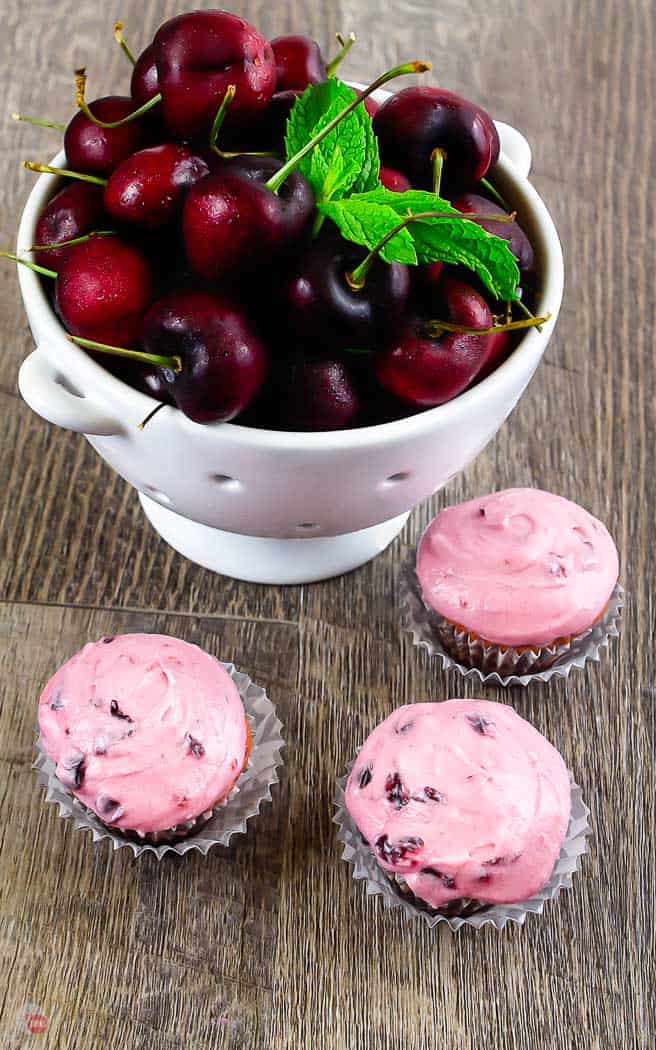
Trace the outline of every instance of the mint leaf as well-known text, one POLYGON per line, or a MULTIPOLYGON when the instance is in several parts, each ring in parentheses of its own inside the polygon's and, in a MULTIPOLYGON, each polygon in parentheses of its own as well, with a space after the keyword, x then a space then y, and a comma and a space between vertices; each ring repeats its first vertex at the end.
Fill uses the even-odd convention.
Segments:
MULTIPOLYGON (((345 195, 357 179, 366 161, 366 145, 364 124, 355 111, 342 120, 300 163, 297 169, 310 183, 317 201, 345 195)), ((291 158, 348 105, 355 96, 354 92, 340 81, 333 78, 318 85, 309 87, 294 105, 288 119, 285 146, 287 159, 291 158)))
POLYGON ((381 185, 365 193, 359 194, 359 199, 372 203, 384 204, 395 210, 400 220, 410 213, 437 211, 450 213, 460 217, 461 213, 446 200, 429 191, 410 189, 401 193, 389 190, 381 185))
POLYGON ((340 197, 348 185, 350 178, 350 174, 340 146, 337 145, 332 155, 330 167, 326 170, 323 164, 315 153, 312 157, 312 162, 310 166, 310 180, 313 185, 321 185, 321 199, 330 200, 335 197, 340 197))
MULTIPOLYGON (((300 163, 297 170, 310 181, 317 202, 346 196, 350 193, 373 189, 377 185, 380 166, 377 140, 374 133, 370 116, 362 103, 341 121, 300 163)), ((318 85, 309 86, 294 105, 288 118, 285 142, 286 160, 297 153, 356 97, 356 92, 336 77, 318 85)))
POLYGON ((473 222, 463 217, 452 219, 419 220, 410 225, 418 259, 422 263, 437 261, 462 265, 473 271, 496 299, 505 301, 518 299, 517 288, 520 278, 519 268, 517 262, 505 240, 489 233, 473 222))
MULTIPOLYGON (((305 158, 299 169, 311 183, 316 200, 330 198, 325 187, 339 183, 339 196, 344 196, 350 189, 356 179, 360 167, 364 161, 365 155, 364 133, 357 120, 351 120, 347 117, 305 158), (335 168, 340 169, 339 179, 334 172, 335 168)), ((331 108, 315 127, 315 133, 323 128, 335 114, 331 108)), ((343 107, 340 103, 335 109, 339 113, 343 107)))
POLYGON ((386 261, 429 263, 435 261, 464 265, 475 273, 494 297, 505 301, 518 299, 516 289, 519 282, 518 264, 505 240, 489 233, 458 211, 447 201, 427 191, 413 190, 398 193, 379 187, 375 190, 351 196, 326 208, 320 205, 319 210, 335 222, 344 237, 372 249, 404 218, 411 214, 435 211, 447 213, 447 217, 418 220, 411 223, 391 239, 381 252, 381 257, 386 261), (413 260, 405 233, 409 237, 415 256, 413 260))
POLYGON ((378 186, 380 163, 378 141, 373 129, 371 118, 363 102, 355 109, 354 114, 360 122, 364 133, 365 147, 365 156, 359 173, 351 188, 351 193, 359 193, 374 189, 378 186))
POLYGON ((309 85, 294 104, 287 121, 285 143, 287 159, 296 154, 311 138, 313 129, 330 104, 337 97, 336 89, 339 82, 333 78, 315 86, 309 85))
MULTIPOLYGON (((399 218, 396 211, 384 204, 362 200, 363 195, 355 195, 342 200, 319 202, 317 206, 320 213, 329 218, 337 225, 343 237, 348 240, 371 249, 375 248, 383 238, 399 224, 399 218)), ((407 228, 398 232, 381 250, 380 257, 387 262, 395 261, 413 265, 418 261, 411 234, 407 228)))

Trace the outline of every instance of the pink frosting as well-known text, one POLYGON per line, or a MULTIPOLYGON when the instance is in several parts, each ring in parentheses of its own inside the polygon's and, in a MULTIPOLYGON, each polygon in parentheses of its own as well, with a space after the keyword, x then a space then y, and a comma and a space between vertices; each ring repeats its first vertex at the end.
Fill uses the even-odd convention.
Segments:
POLYGON ((437 909, 455 898, 470 898, 499 904, 528 899, 548 881, 564 840, 570 816, 571 794, 569 774, 560 755, 536 729, 519 717, 511 707, 489 701, 456 699, 440 703, 420 703, 401 707, 374 729, 360 750, 346 785, 346 806, 381 866, 387 871, 400 873, 415 895, 437 909))
POLYGON ((198 647, 172 637, 133 633, 90 643, 65 663, 48 682, 39 701, 39 727, 44 750, 56 764, 58 779, 106 823, 141 834, 164 830, 199 816, 228 794, 245 764, 249 736, 244 709, 236 685, 218 661, 198 647))
POLYGON ((505 490, 444 509, 430 524, 421 538, 417 560, 417 574, 425 602, 443 616, 490 642, 505 646, 542 645, 584 631, 602 614, 618 579, 618 557, 616 547, 605 526, 577 504, 548 492, 529 488, 505 490))

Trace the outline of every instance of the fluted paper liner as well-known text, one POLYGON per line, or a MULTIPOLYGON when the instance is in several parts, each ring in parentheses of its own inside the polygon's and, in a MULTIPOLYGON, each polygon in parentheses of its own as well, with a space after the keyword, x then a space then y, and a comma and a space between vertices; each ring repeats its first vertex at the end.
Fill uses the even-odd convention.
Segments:
POLYGON ((504 686, 519 685, 525 686, 535 681, 547 682, 554 676, 567 677, 573 668, 582 668, 588 660, 597 661, 601 660, 601 651, 619 631, 617 626, 624 603, 624 592, 620 584, 616 584, 603 617, 594 625, 564 645, 521 650, 491 645, 452 625, 424 602, 415 567, 416 556, 414 552, 402 566, 400 576, 400 596, 403 625, 412 633, 414 644, 425 649, 430 656, 440 658, 444 670, 454 669, 464 676, 478 678, 482 682, 504 686), (471 666, 455 658, 457 653, 474 663, 478 666, 471 666), (448 650, 443 640, 448 635, 448 650), (554 660, 544 667, 545 659, 554 660))
POLYGON ((490 924, 500 931, 511 921, 523 926, 528 913, 542 913, 546 900, 555 900, 562 890, 571 888, 573 875, 580 867, 580 859, 587 850, 587 838, 591 833, 588 808, 583 801, 581 790, 570 775, 571 787, 571 815, 566 835, 550 879, 540 891, 524 901, 510 904, 484 904, 480 909, 467 914, 455 915, 440 914, 405 898, 377 862, 369 847, 365 845, 356 824, 346 808, 344 791, 353 762, 348 765, 348 774, 337 781, 338 790, 334 802, 336 812, 333 818, 338 827, 337 838, 343 845, 342 858, 353 866, 352 876, 356 880, 365 880, 367 895, 381 895, 386 908, 401 908, 407 919, 423 920, 431 929, 440 923, 447 923, 450 929, 456 933, 463 925, 479 929, 490 924))
POLYGON ((252 740, 248 763, 227 799, 212 811, 212 815, 184 838, 158 845, 134 840, 107 826, 91 811, 64 788, 55 775, 55 763, 45 754, 37 738, 37 756, 34 766, 46 793, 46 801, 58 803, 60 817, 73 819, 76 828, 91 830, 94 843, 109 838, 114 850, 124 847, 130 848, 135 857, 149 851, 160 859, 169 852, 181 855, 196 849, 204 855, 216 844, 228 846, 233 835, 246 832, 248 820, 258 814, 262 803, 271 800, 271 789, 278 781, 278 770, 282 763, 281 754, 284 742, 281 732, 282 724, 264 690, 253 683, 247 675, 236 670, 233 664, 221 662, 237 687, 251 728, 252 740))

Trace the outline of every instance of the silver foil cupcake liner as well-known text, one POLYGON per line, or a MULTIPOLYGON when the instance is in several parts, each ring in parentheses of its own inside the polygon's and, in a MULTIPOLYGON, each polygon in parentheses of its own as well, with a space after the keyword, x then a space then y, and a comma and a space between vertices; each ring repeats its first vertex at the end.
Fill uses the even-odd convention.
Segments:
POLYGON ((73 819, 76 828, 91 830, 94 843, 109 838, 114 850, 124 847, 131 849, 135 857, 147 852, 154 853, 159 860, 168 852, 181 856, 194 849, 205 855, 215 845, 229 846, 233 835, 246 832, 248 820, 258 814, 262 803, 271 800, 271 789, 278 781, 278 769, 282 764, 281 751, 285 745, 281 733, 282 725, 271 702, 262 688, 255 685, 247 675, 237 670, 232 663, 222 663, 238 689, 251 728, 251 749, 247 764, 231 792, 219 806, 187 824, 188 832, 183 839, 178 836, 185 830, 181 826, 172 835, 172 840, 155 844, 115 830, 105 824, 62 785, 56 776, 54 762, 46 755, 37 739, 37 758, 33 765, 44 788, 47 801, 57 803, 60 817, 73 819))
POLYGON ((342 857, 353 867, 352 876, 354 880, 365 880, 367 895, 380 895, 386 908, 400 908, 406 918, 423 921, 431 928, 445 922, 454 933, 464 926, 480 929, 488 924, 501 931, 510 921, 522 926, 529 913, 541 914, 546 900, 555 900, 562 890, 571 888, 573 875, 580 867, 580 859, 587 851, 587 838, 592 832, 589 820, 590 811, 583 801, 581 790, 571 777, 571 813, 567 832, 559 855, 549 880, 541 890, 526 900, 510 904, 480 904, 463 900, 461 910, 455 915, 453 906, 447 906, 444 913, 438 912, 403 894, 402 890, 379 865, 369 847, 365 844, 358 828, 345 806, 345 787, 353 762, 348 765, 348 774, 337 781, 337 792, 334 802, 336 812, 333 821, 338 827, 337 838, 343 845, 342 857))
POLYGON ((412 634, 414 644, 425 649, 430 656, 440 658, 444 670, 454 669, 464 676, 477 678, 482 682, 504 686, 519 685, 525 686, 535 681, 547 682, 554 676, 567 677, 573 668, 582 668, 587 660, 600 661, 602 649, 607 646, 610 638, 619 636, 618 623, 624 603, 624 592, 619 583, 615 586, 603 617, 590 628, 563 645, 520 650, 491 645, 452 624, 425 604, 415 569, 416 552, 402 564, 400 575, 400 600, 403 626, 412 634))

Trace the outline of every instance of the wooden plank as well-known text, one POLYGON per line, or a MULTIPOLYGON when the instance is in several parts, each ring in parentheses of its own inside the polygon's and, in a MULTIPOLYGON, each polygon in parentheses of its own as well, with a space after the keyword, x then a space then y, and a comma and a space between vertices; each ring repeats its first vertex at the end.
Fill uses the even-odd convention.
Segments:
MULTIPOLYGON (((414 512, 400 540, 372 564, 344 578, 301 589, 259 588, 213 577, 170 552, 143 521, 135 498, 78 437, 57 431, 32 416, 14 390, 18 365, 31 348, 12 270, 0 265, 0 301, 5 351, 0 379, 1 597, 28 604, 5 604, 0 621, 0 844, 0 1043, 18 1046, 17 1016, 28 1001, 43 1005, 51 1014, 50 1047, 291 1047, 476 1050, 484 1045, 519 1050, 650 1048, 654 1043, 654 766, 656 680, 653 643, 656 404, 653 198, 655 69, 653 5, 647 0, 511 2, 404 0, 383 6, 375 0, 294 0, 284 5, 232 3, 267 33, 311 30, 327 47, 336 28, 359 33, 347 72, 363 81, 400 59, 432 57, 431 79, 479 100, 525 132, 534 150, 533 182, 546 201, 562 236, 567 268, 566 296, 557 332, 525 398, 484 454, 430 503, 414 512), (340 858, 330 821, 334 778, 374 723, 403 701, 478 694, 511 702, 560 747, 593 809, 595 839, 576 888, 519 931, 431 935, 368 901, 340 858), (40 683, 65 656, 97 633, 159 629, 193 639, 243 663, 281 705, 290 740, 283 789, 251 835, 225 857, 135 864, 121 853, 110 859, 44 807, 29 768, 34 706, 40 683), (603 518, 617 539, 628 598, 621 635, 602 664, 546 689, 496 691, 441 673, 398 632, 397 569, 436 507, 494 489, 523 484, 539 485, 575 499, 603 518), (74 611, 31 603, 77 604, 74 611)), ((101 10, 91 0, 5 1, 0 46, 0 109, 64 118, 72 102, 70 70, 86 61, 93 91, 116 89, 127 78, 124 60, 111 41, 111 23, 122 15, 136 48, 179 4, 149 0, 110 0, 101 10)), ((49 132, 19 126, 4 129, 0 154, 0 227, 9 240, 32 179, 17 162, 55 152, 49 132)))
POLYGON ((297 629, 292 625, 138 613, 117 613, 4 604, 0 608, 0 815, 0 956, 6 992, 0 1010, 0 1045, 14 1028, 26 1003, 37 1003, 52 1022, 52 1046, 221 1046, 252 1047, 271 1020, 282 854, 287 822, 286 773, 273 799, 229 850, 217 848, 207 856, 134 860, 128 849, 111 854, 107 845, 93 845, 89 836, 58 817, 55 805, 46 805, 32 769, 37 693, 58 664, 88 641, 107 633, 142 631, 174 633, 241 667, 268 691, 286 725, 296 704, 298 661, 297 629))

